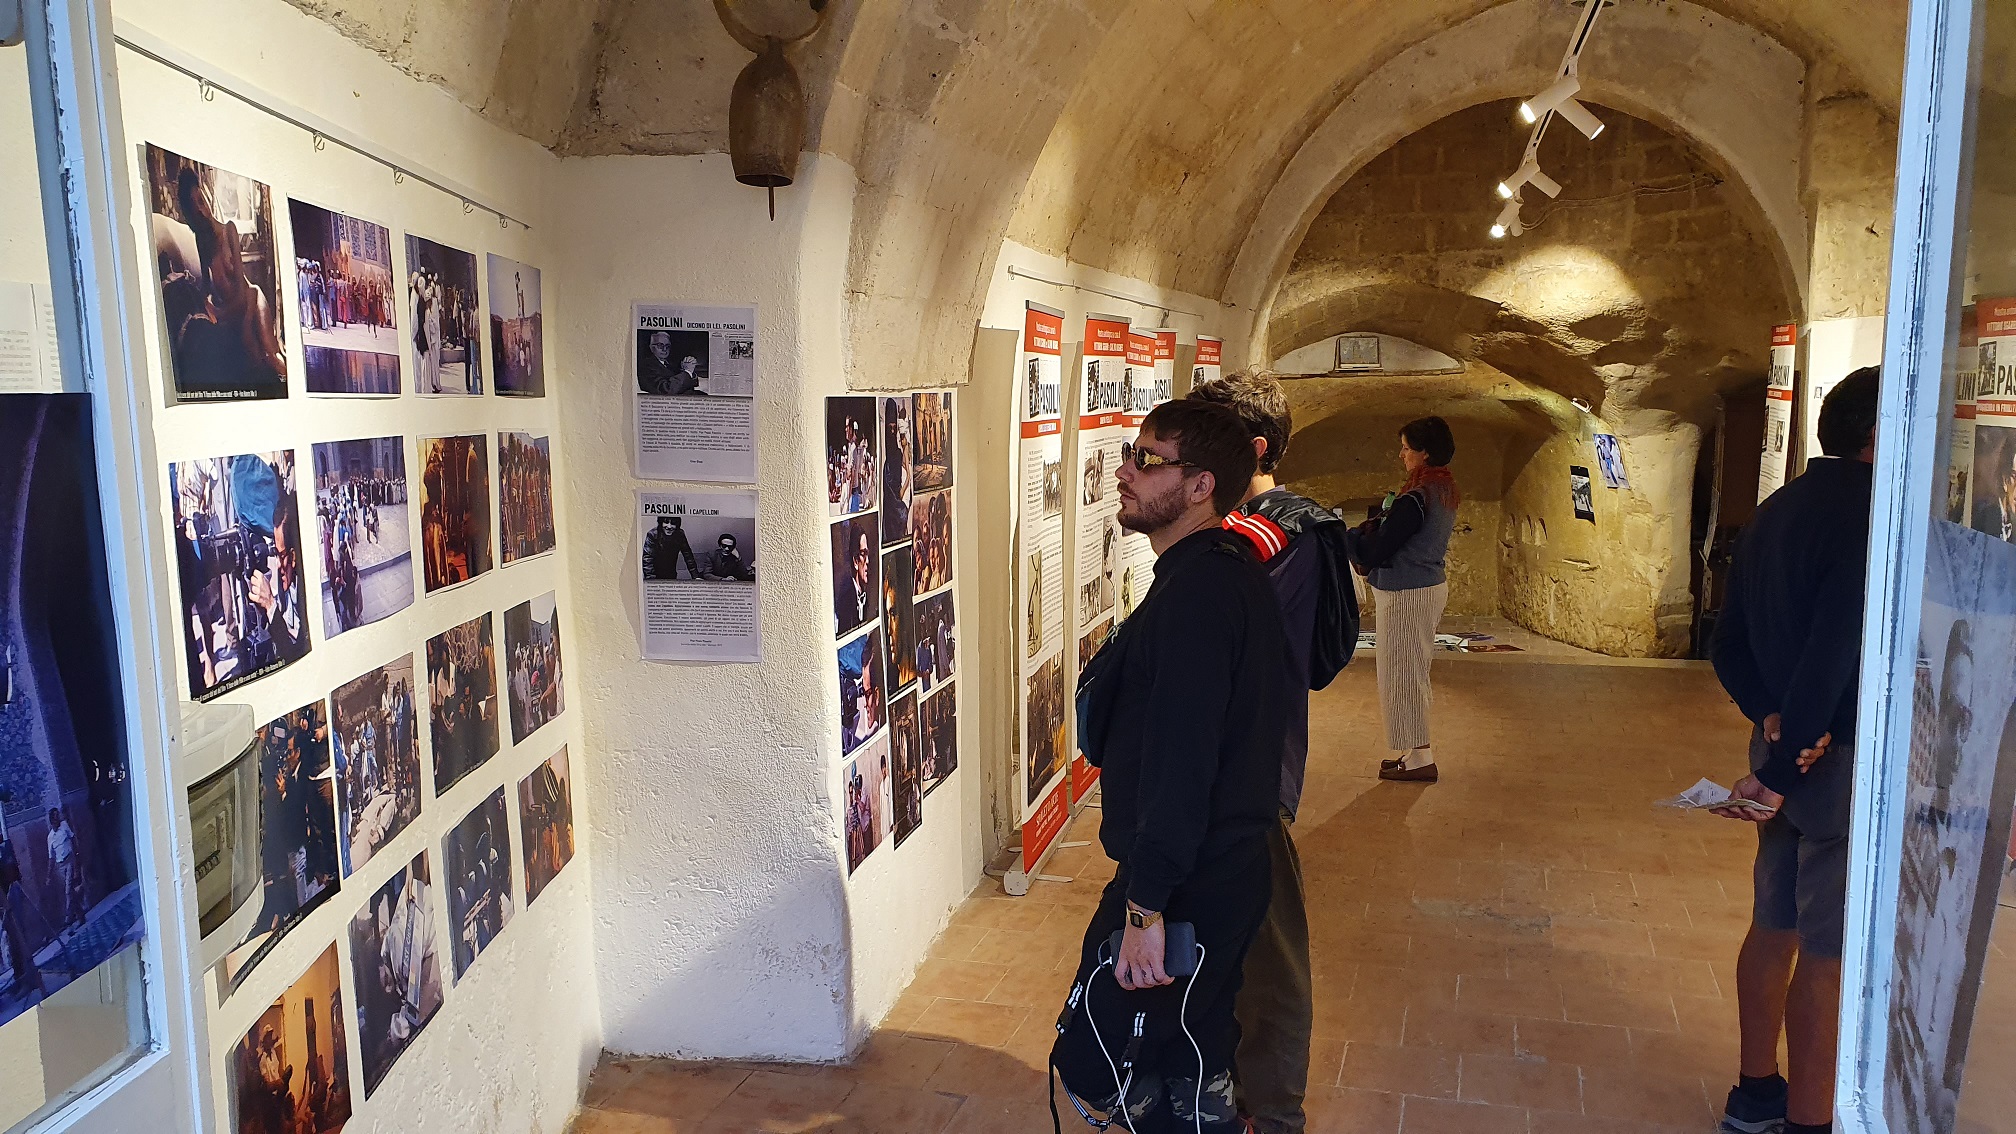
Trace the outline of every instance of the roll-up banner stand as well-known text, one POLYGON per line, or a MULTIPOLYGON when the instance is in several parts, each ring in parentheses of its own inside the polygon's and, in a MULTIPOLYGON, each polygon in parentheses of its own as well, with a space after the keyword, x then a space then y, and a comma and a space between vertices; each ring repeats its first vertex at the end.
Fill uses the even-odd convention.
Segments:
MULTIPOLYGON (((1131 436, 1125 422, 1129 392, 1138 371, 1144 383, 1152 372, 1154 339, 1131 331, 1126 318, 1089 313, 1086 319, 1072 488, 1077 494, 1074 535, 1073 639, 1076 651, 1074 674, 1090 660, 1113 630, 1121 555, 1117 474, 1122 443, 1131 436)), ((1073 746, 1070 774, 1070 801, 1075 808, 1089 793, 1099 773, 1073 746)))
POLYGON ((1222 376, 1222 339, 1213 336, 1199 335, 1197 341, 1197 352, 1192 371, 1191 389, 1208 381, 1214 381, 1222 376))
POLYGON ((1012 636, 1017 656, 1018 803, 1022 810, 1023 852, 1019 870, 1011 872, 1006 889, 1021 894, 1068 819, 1067 754, 1071 752, 1072 699, 1065 672, 1064 494, 1067 490, 1064 464, 1061 372, 1063 313, 1030 302, 1026 305, 1024 334, 1017 375, 1018 460, 1017 533, 1013 568, 1016 629, 1012 636))
POLYGON ((1797 327, 1793 323, 1773 327, 1765 405, 1765 419, 1757 499, 1760 503, 1783 484, 1791 455, 1790 448, 1793 437, 1796 385, 1797 327))

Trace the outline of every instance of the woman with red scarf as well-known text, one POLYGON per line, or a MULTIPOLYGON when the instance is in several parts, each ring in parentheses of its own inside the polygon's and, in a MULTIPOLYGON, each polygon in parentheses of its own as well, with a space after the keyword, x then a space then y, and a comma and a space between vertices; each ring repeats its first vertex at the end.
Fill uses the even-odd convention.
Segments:
POLYGON ((1447 601, 1446 556, 1461 496, 1447 467, 1456 450, 1452 434, 1445 420, 1433 416, 1410 421, 1399 430, 1401 460, 1408 474, 1405 484, 1372 510, 1370 518, 1350 533, 1347 550, 1373 589, 1377 635, 1376 668, 1382 711, 1393 758, 1381 761, 1380 779, 1431 784, 1440 778, 1429 736, 1430 670, 1436 630, 1447 601))

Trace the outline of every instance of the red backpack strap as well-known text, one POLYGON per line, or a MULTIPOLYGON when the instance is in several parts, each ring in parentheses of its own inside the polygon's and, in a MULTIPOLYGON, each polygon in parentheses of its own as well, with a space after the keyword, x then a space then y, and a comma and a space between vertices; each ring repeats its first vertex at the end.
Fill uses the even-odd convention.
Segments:
POLYGON ((1259 559, 1264 563, 1284 551, 1289 542, 1289 536, 1279 525, 1263 516, 1256 514, 1243 513, 1236 510, 1227 515, 1222 524, 1223 528, 1244 537, 1252 544, 1259 559))

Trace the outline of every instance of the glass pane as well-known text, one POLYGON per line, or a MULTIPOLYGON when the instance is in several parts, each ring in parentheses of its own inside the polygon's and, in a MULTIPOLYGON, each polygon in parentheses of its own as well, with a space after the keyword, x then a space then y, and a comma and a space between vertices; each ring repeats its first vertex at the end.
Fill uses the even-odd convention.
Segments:
POLYGON ((65 390, 51 302, 51 275, 24 48, 0 48, 0 151, 16 157, 0 163, 0 1070, 0 1128, 22 1129, 129 1060, 147 1038, 139 943, 142 931, 118 657, 99 508, 89 395, 65 390))

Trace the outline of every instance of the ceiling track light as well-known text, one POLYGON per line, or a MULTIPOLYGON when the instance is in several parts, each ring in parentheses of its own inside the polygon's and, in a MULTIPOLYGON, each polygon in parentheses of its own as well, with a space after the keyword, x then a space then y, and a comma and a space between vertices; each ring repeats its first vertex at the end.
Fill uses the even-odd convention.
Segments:
POLYGON ((1518 112, 1522 121, 1527 124, 1536 124, 1542 116, 1569 101, 1580 91, 1579 78, 1572 72, 1563 75, 1545 91, 1521 103, 1518 112))
POLYGON ((1515 173, 1497 186, 1498 195, 1505 199, 1513 199, 1520 188, 1530 183, 1551 198, 1558 197, 1561 190, 1560 184, 1540 169, 1536 158, 1529 155, 1515 173))
POLYGON ((1551 198, 1559 197, 1561 185, 1539 168, 1538 153, 1547 129, 1555 117, 1561 117, 1592 141, 1604 131, 1604 123, 1574 97, 1580 92, 1579 59, 1590 38, 1595 20, 1611 0, 1583 0, 1581 13, 1554 82, 1543 91, 1519 104, 1518 118, 1533 127, 1519 167, 1512 176, 1495 186, 1498 196, 1508 201, 1489 230, 1494 240, 1526 231, 1520 220, 1520 189, 1531 184, 1551 198))
POLYGON ((1523 234, 1524 228, 1520 218, 1521 201, 1514 196, 1503 208, 1490 229, 1490 235, 1495 239, 1503 239, 1507 234, 1516 235, 1523 234))
POLYGON ((1579 102, 1570 97, 1554 108, 1554 113, 1567 121, 1582 133, 1588 140, 1593 140, 1604 131, 1605 124, 1579 102))

